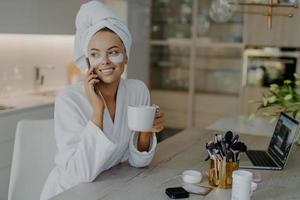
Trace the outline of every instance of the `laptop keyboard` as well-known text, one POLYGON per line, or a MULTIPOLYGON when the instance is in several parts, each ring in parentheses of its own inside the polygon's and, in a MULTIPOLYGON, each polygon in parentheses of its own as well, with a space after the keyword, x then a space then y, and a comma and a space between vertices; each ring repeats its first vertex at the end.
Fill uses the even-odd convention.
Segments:
POLYGON ((250 160, 252 161, 253 165, 258 166, 275 167, 277 167, 276 163, 273 161, 265 151, 258 151, 252 150, 250 151, 246 151, 246 153, 250 160))

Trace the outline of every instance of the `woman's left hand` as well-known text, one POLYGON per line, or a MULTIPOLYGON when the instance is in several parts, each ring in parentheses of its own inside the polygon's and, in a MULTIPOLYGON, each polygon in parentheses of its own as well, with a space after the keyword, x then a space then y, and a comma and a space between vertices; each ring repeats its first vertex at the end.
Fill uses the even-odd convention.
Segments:
POLYGON ((165 125, 165 122, 164 113, 160 112, 162 111, 157 111, 156 114, 154 121, 153 128, 152 127, 151 132, 159 132, 163 130, 165 125))
POLYGON ((138 149, 140 152, 147 151, 149 150, 150 142, 150 138, 152 137, 153 133, 159 132, 163 130, 164 129, 165 121, 164 117, 164 113, 163 113, 158 110, 156 113, 152 129, 148 132, 141 132, 143 133, 139 134, 138 145, 138 149))

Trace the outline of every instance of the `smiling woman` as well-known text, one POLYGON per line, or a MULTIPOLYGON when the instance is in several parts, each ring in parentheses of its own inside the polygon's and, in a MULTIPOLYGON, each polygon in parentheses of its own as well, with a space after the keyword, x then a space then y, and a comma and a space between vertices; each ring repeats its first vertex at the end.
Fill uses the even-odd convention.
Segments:
POLYGON ((107 28, 103 28, 95 34, 95 35, 91 40, 89 50, 89 56, 90 64, 93 65, 99 65, 106 57, 113 63, 122 63, 124 60, 124 53, 125 51, 123 43, 119 37, 111 30, 107 28), (104 44, 98 42, 101 41, 101 40, 101 37, 109 37, 106 39, 111 39, 112 42, 118 44, 108 47, 109 48, 102 50, 104 51, 103 53, 99 47, 100 45, 100 47, 104 45, 104 44), (105 34, 103 32, 109 32, 105 34), (111 33, 113 34, 108 34, 111 33))
POLYGON ((55 133, 58 150, 55 159, 56 167, 50 172, 41 195, 41 199, 48 199, 80 183, 93 181, 99 174, 119 163, 127 160, 132 167, 146 167, 151 161, 154 155, 157 142, 155 133, 164 130, 164 114, 160 111, 156 111, 153 127, 147 132, 132 131, 128 127, 128 120, 127 109, 128 105, 137 106, 150 105, 150 97, 149 90, 143 82, 131 79, 123 80, 121 76, 128 61, 131 43, 131 35, 125 24, 104 4, 97 1, 92 1, 82 5, 76 18, 75 53, 76 64, 85 74, 82 82, 63 90, 56 98, 54 119, 55 123, 55 133))
MULTIPOLYGON (((116 80, 124 71, 125 64, 127 64, 127 59, 124 59, 124 54, 126 54, 124 46, 121 40, 114 32, 107 28, 104 28, 97 32, 91 39, 88 49, 88 56, 91 66, 95 69, 94 72, 98 75, 99 79, 106 83, 111 83, 116 80)), ((95 87, 101 87, 101 84, 97 83, 95 87)))

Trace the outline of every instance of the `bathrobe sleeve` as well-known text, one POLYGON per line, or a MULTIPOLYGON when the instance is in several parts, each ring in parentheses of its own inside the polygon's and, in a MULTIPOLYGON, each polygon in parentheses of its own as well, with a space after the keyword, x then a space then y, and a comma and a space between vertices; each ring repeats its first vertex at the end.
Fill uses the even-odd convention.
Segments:
MULTIPOLYGON (((140 152, 137 148, 137 141, 139 132, 134 132, 131 136, 129 144, 129 156, 128 161, 131 166, 136 167, 144 167, 150 164, 155 153, 156 145, 157 145, 157 141, 155 133, 153 133, 153 136, 150 141, 150 146, 148 151, 140 152)), ((150 105, 150 95, 149 91, 147 87, 143 82, 139 81, 140 84, 137 84, 140 86, 137 91, 138 103, 140 105, 150 105)))
POLYGON ((55 133, 58 150, 55 159, 57 166, 64 170, 66 173, 82 182, 92 182, 104 169, 105 164, 116 148, 116 145, 109 140, 105 135, 102 130, 91 121, 87 119, 83 116, 81 108, 78 105, 72 98, 76 98, 69 95, 61 95, 56 98, 55 105, 55 133))

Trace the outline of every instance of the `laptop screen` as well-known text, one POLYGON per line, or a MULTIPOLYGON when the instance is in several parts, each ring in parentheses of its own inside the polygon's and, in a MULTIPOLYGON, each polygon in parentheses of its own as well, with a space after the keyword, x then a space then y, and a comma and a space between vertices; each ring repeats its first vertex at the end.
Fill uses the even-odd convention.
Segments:
POLYGON ((290 117, 283 113, 281 113, 276 125, 275 128, 274 132, 269 145, 268 151, 282 168, 285 164, 289 154, 294 138, 298 130, 298 122, 290 117))

